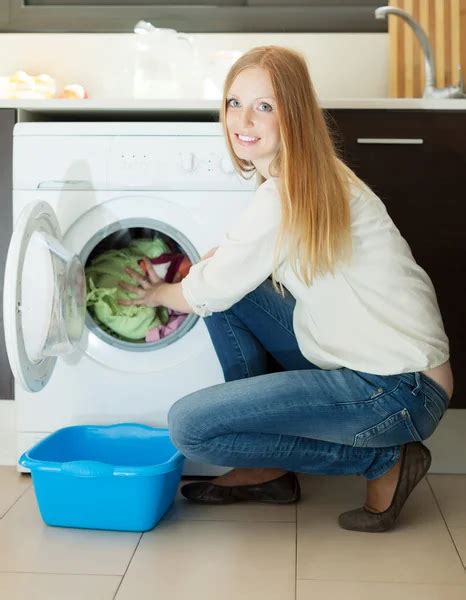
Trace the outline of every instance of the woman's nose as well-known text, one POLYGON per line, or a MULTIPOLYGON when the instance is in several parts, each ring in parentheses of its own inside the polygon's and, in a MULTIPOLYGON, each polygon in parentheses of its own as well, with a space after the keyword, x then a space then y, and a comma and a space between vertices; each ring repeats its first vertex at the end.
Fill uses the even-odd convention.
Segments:
POLYGON ((249 109, 245 109, 241 112, 240 119, 240 123, 242 127, 244 127, 249 126, 253 124, 252 113, 253 112, 249 109))

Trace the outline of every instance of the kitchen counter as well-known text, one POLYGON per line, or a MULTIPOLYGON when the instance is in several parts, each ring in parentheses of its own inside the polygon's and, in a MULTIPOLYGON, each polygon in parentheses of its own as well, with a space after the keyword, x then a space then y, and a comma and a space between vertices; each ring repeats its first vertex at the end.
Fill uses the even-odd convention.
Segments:
MULTIPOLYGON (((117 99, 62 100, 58 99, 46 100, 0 100, 0 108, 10 108, 33 112, 37 111, 42 113, 47 112, 130 112, 144 112, 165 111, 169 112, 198 111, 219 111, 220 100, 192 99, 150 100, 124 99, 117 99)), ((320 102, 323 108, 332 109, 378 109, 401 110, 411 109, 422 110, 466 110, 466 99, 379 98, 322 98, 320 102)))

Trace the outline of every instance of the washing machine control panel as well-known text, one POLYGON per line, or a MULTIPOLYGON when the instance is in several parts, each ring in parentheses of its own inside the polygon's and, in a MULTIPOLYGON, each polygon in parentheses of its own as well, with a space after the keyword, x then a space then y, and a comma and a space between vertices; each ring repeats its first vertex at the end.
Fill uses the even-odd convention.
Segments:
MULTIPOLYGON (((235 172, 234 166, 229 156, 225 155, 210 154, 206 160, 206 168, 207 172, 212 173, 217 169, 226 174, 231 174, 235 172)), ((184 171, 189 172, 193 172, 200 166, 202 166, 202 158, 198 157, 192 152, 188 152, 186 153, 181 153, 181 164, 184 171)))
POLYGON ((163 137, 126 136, 115 137, 112 141, 109 155, 107 185, 116 189, 135 189, 139 188, 150 189, 219 189, 224 190, 255 189, 255 181, 246 181, 236 172, 222 136, 177 136, 163 137))
MULTIPOLYGON (((58 135, 58 131, 53 135, 45 135, 40 126, 37 134, 16 136, 14 141, 13 188, 25 190, 175 190, 206 190, 247 191, 256 189, 256 178, 246 179, 237 173, 231 160, 223 135, 219 129, 217 135, 199 134, 186 135, 202 125, 209 131, 215 123, 190 123, 185 126, 186 133, 174 135, 168 127, 169 134, 124 134, 125 124, 121 125, 122 135, 58 135), (28 170, 21 167, 24 163, 28 164, 28 170)), ((151 124, 143 124, 142 130, 150 130, 151 124)), ((22 125, 51 125, 48 123, 19 124, 22 125)), ((86 124, 91 128, 108 124, 86 124)), ((156 128, 163 130, 161 122, 156 128)))

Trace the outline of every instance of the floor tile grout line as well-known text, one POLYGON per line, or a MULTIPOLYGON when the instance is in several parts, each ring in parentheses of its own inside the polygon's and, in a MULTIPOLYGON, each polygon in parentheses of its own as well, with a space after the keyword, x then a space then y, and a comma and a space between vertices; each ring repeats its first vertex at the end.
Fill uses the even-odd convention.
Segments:
POLYGON ((291 523, 295 523, 295 520, 262 520, 252 519, 248 520, 242 519, 203 519, 176 518, 172 519, 167 519, 165 522, 195 522, 215 522, 238 523, 291 523))
POLYGON ((129 560, 126 568, 125 571, 121 577, 120 581, 118 585, 112 600, 115 600, 120 588, 123 581, 127 573, 131 563, 143 537, 144 533, 141 533, 141 534, 134 550, 129 560))
POLYGON ((433 582, 431 581, 426 582, 412 581, 377 580, 349 579, 339 579, 317 578, 318 577, 310 578, 299 577, 298 581, 315 581, 319 582, 342 583, 346 583, 350 584, 355 583, 383 584, 410 585, 415 585, 419 586, 423 585, 428 586, 454 586, 466 589, 466 583, 433 582))
POLYGON ((9 512, 25 494, 32 488, 33 488, 32 483, 31 483, 16 499, 9 507, 5 512, 0 518, 0 523, 4 518, 9 512))
POLYGON ((180 518, 176 519, 171 519, 164 521, 160 521, 166 523, 185 523, 183 522, 196 523, 198 522, 203 523, 209 522, 216 523, 229 523, 260 524, 264 523, 275 524, 286 523, 290 524, 294 524, 297 522, 294 520, 261 520, 253 519, 249 520, 239 519, 195 519, 180 518))
POLYGON ((40 575, 61 575, 66 576, 89 577, 117 577, 121 578, 124 576, 120 573, 111 573, 113 574, 105 573, 106 574, 98 573, 87 573, 65 572, 59 572, 37 571, 4 571, 0 570, 0 575, 7 574, 17 574, 40 575))
POLYGON ((426 481, 429 488, 433 496, 435 502, 437 506, 446 528, 450 537, 452 543, 458 556, 460 563, 465 570, 466 566, 463 560, 456 544, 453 536, 449 527, 445 516, 442 510, 439 502, 435 494, 435 492, 428 477, 426 477, 426 481))

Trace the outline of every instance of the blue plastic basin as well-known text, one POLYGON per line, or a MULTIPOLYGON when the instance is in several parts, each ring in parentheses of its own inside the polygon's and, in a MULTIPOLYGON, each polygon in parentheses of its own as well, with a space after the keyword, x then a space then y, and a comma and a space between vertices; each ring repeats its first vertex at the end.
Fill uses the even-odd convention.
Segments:
POLYGON ((41 516, 46 524, 54 526, 131 531, 146 531, 151 529, 159 522, 174 500, 180 480, 185 458, 171 443, 167 429, 157 428, 135 423, 123 423, 109 426, 83 425, 66 427, 51 434, 20 456, 19 463, 30 470, 41 516))

